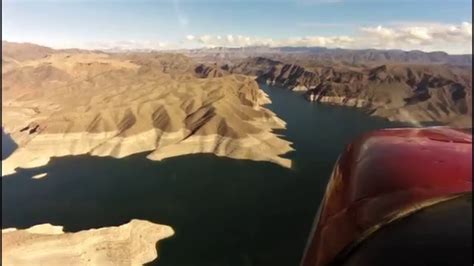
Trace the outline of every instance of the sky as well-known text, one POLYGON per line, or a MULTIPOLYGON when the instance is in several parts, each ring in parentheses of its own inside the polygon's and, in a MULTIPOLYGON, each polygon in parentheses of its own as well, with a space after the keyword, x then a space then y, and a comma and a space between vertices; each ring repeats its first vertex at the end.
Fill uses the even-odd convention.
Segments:
POLYGON ((443 51, 454 54, 472 53, 472 2, 468 0, 251 0, 107 0, 100 1, 84 0, 2 0, 2 40, 21 42, 30 42, 57 48, 111 49, 173 49, 206 47, 283 46, 315 46, 360 49, 370 48, 433 51, 443 51))

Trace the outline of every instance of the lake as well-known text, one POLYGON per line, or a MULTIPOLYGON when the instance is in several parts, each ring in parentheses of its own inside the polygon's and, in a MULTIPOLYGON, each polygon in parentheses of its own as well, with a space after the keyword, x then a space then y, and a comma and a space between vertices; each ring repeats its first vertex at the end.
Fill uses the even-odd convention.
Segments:
POLYGON ((17 147, 16 143, 4 132, 3 127, 2 130, 2 160, 8 157, 17 147))
MULTIPOLYGON (((297 266, 301 258, 308 234, 334 163, 345 145, 364 132, 381 128, 402 126, 402 123, 392 123, 380 118, 371 117, 356 109, 310 103, 300 95, 281 88, 271 88, 266 85, 261 85, 273 102, 268 107, 287 123, 287 129, 277 132, 293 143, 295 150, 284 156, 293 159, 293 169, 287 169, 272 163, 230 159, 207 154, 197 154, 171 158, 158 162, 145 159, 146 153, 138 154, 121 159, 94 157, 86 155, 53 158, 48 165, 32 169, 21 169, 13 175, 2 178, 2 228, 13 227, 25 228, 40 223, 63 225, 65 230, 71 232, 93 228, 124 224, 135 218, 173 226, 176 235, 159 243, 159 261, 149 263, 163 266, 214 265, 272 265, 297 266), (47 177, 40 179, 30 178, 38 173, 48 173, 47 177)), ((15 148, 2 131, 2 147, 11 147, 4 152, 2 148, 2 159, 15 148)))

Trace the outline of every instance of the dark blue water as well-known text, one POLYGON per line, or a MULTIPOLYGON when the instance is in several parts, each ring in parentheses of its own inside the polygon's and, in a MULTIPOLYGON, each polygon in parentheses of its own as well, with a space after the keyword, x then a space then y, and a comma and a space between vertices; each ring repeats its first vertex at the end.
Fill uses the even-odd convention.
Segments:
POLYGON ((312 222, 334 163, 344 146, 361 133, 375 129, 398 126, 382 119, 370 117, 355 109, 312 104, 299 95, 282 89, 262 86, 274 102, 269 107, 288 123, 287 129, 279 132, 292 142, 296 151, 285 155, 293 160, 293 169, 287 169, 271 163, 229 159, 206 154, 181 156, 158 162, 146 160, 146 153, 133 155, 123 159, 93 157, 85 155, 53 158, 47 166, 27 170, 22 168, 16 174, 2 178, 2 228, 11 227, 23 228, 42 223, 63 225, 67 232, 123 224, 134 218, 170 225, 176 230, 175 236, 159 243, 160 260, 151 264, 171 266, 192 265, 273 265, 291 266, 299 263, 312 222), (43 172, 49 173, 47 177, 37 180, 30 177, 43 172))
POLYGON ((2 160, 8 157, 17 147, 16 143, 11 139, 9 135, 4 132, 3 127, 2 130, 2 160))

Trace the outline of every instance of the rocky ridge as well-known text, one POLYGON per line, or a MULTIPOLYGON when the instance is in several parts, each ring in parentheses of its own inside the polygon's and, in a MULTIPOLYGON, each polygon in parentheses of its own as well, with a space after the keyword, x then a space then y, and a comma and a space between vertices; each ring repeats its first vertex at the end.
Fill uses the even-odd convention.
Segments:
POLYGON ((119 158, 139 152, 149 152, 148 159, 161 160, 169 157, 201 152, 234 158, 270 161, 286 167, 291 167, 291 161, 280 156, 291 150, 290 143, 271 133, 273 129, 285 127, 285 123, 262 105, 271 102, 253 79, 242 75, 231 75, 215 78, 198 78, 194 72, 195 63, 186 56, 173 54, 119 54, 58 52, 33 60, 18 60, 19 64, 2 75, 3 86, 2 127, 20 147, 2 163, 2 175, 12 174, 16 167, 33 167, 46 164, 51 157, 82 154, 89 154, 97 156, 111 156, 119 158))
POLYGON ((264 57, 256 57, 237 61, 233 64, 215 65, 204 67, 200 65, 201 75, 205 77, 207 73, 219 73, 223 75, 237 73, 256 77, 256 81, 286 88, 295 91, 303 91, 305 96, 309 101, 362 108, 373 115, 381 116, 394 121, 410 122, 416 125, 425 122, 437 122, 458 127, 471 127, 472 107, 472 75, 470 67, 457 67, 435 64, 428 65, 408 64, 385 64, 374 67, 334 66, 317 66, 307 67, 296 64, 291 64, 264 57))

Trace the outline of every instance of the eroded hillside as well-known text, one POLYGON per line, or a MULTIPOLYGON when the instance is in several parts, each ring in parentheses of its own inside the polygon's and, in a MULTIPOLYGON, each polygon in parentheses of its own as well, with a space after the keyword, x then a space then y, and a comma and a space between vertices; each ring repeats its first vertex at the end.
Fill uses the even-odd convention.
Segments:
POLYGON ((282 62, 277 60, 264 57, 255 57, 242 60, 238 60, 231 64, 200 65, 195 71, 200 77, 221 76, 237 73, 256 77, 257 81, 283 87, 295 91, 305 91, 305 96, 309 101, 363 108, 369 113, 395 121, 411 122, 415 125, 425 122, 435 122, 457 127, 472 127, 472 67, 458 67, 441 64, 385 64, 372 67, 363 66, 334 64, 320 65, 309 58, 300 65, 282 62))
POLYGON ((174 54, 117 54, 69 52, 62 51, 49 54, 33 60, 19 58, 16 65, 2 76, 3 86, 2 125, 20 147, 3 163, 3 174, 13 173, 15 167, 30 167, 46 164, 50 157, 80 154, 121 157, 140 152, 149 152, 148 159, 159 160, 174 156, 204 152, 234 158, 270 161, 289 167, 290 161, 279 156, 291 150, 290 143, 271 133, 274 128, 285 128, 285 123, 261 105, 270 101, 252 78, 240 75, 230 75, 219 78, 197 78, 194 72, 195 63, 185 56, 174 54))

